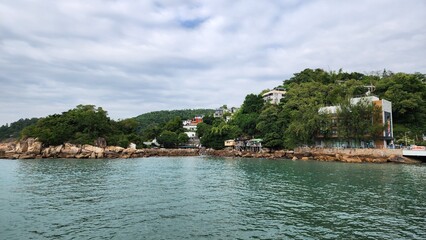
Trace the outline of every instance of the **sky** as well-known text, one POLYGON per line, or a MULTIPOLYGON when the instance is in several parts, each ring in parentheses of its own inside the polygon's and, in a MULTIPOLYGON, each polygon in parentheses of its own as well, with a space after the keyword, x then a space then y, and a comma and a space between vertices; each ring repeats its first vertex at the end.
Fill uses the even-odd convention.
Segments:
POLYGON ((66 111, 80 104, 93 104, 106 110, 112 119, 123 119, 133 117, 149 111, 198 108, 216 108, 225 104, 232 107, 241 105, 246 95, 275 87, 296 73, 308 68, 321 68, 327 71, 354 71, 365 73, 386 69, 395 72, 426 73, 426 0, 322 0, 283 0, 279 1, 239 0, 184 1, 174 0, 159 1, 113 0, 7 0, 0 2, 0 125, 13 122, 21 118, 41 117, 66 111))

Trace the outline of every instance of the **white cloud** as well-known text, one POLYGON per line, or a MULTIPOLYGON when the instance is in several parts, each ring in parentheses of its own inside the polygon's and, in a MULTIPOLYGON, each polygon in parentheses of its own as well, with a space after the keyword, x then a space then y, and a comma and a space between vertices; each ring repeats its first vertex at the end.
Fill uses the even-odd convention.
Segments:
POLYGON ((416 72, 426 72, 424 57, 426 53, 426 4, 423 0, 403 1, 245 1, 111 1, 105 0, 83 1, 28 1, 16 0, 0 3, 0 121, 0 125, 25 117, 39 117, 68 110, 78 104, 95 104, 107 110, 113 118, 125 118, 155 110, 207 107, 212 108, 223 104, 240 105, 247 93, 257 93, 266 88, 272 88, 293 74, 306 68, 343 69, 349 71, 368 72, 385 68, 393 71, 416 72))

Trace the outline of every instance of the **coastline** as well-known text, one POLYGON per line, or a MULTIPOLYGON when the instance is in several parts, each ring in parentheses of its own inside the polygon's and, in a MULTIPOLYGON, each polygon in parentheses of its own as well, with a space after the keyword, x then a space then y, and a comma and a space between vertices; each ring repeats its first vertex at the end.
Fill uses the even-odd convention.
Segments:
POLYGON ((198 155, 237 158, 257 158, 280 159, 330 161, 350 163, 394 163, 417 164, 422 163, 422 161, 410 158, 404 157, 401 149, 341 149, 297 148, 293 151, 287 151, 283 150, 254 152, 248 151, 239 151, 231 149, 220 150, 206 149, 177 149, 149 148, 143 149, 125 148, 114 146, 99 147, 90 145, 76 145, 67 143, 57 146, 51 146, 43 148, 41 143, 34 139, 30 138, 22 141, 7 143, 0 143, 0 159, 26 159, 59 158, 80 159, 113 158, 132 158, 155 157, 192 156, 200 156, 198 155))

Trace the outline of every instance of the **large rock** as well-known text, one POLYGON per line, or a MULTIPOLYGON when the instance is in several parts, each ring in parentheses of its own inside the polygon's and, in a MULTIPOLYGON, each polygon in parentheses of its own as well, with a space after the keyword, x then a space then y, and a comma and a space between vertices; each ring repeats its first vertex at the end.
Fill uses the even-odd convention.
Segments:
POLYGON ((110 152, 121 153, 124 149, 123 147, 115 146, 109 146, 105 148, 105 152, 110 152))
POLYGON ((28 148, 28 144, 27 140, 23 140, 19 141, 16 145, 15 150, 16 153, 23 153, 27 152, 28 148))
POLYGON ((340 160, 346 162, 351 163, 361 163, 362 161, 359 157, 355 156, 344 155, 340 158, 343 160, 340 160))
POLYGON ((25 153, 20 155, 19 154, 19 159, 34 159, 36 158, 36 154, 32 153, 25 153))
POLYGON ((82 150, 84 150, 89 152, 93 152, 97 154, 102 153, 102 154, 104 153, 104 149, 99 147, 97 147, 90 145, 83 145, 82 150))
POLYGON ((281 150, 279 151, 275 151, 273 154, 274 158, 282 158, 286 156, 286 155, 285 151, 281 150))
POLYGON ((32 142, 28 142, 28 147, 27 152, 35 154, 40 154, 42 150, 42 143, 38 141, 30 141, 32 142))
POLYGON ((81 152, 81 148, 75 145, 69 143, 65 143, 63 148, 61 149, 61 153, 69 154, 73 154, 75 155, 81 152))

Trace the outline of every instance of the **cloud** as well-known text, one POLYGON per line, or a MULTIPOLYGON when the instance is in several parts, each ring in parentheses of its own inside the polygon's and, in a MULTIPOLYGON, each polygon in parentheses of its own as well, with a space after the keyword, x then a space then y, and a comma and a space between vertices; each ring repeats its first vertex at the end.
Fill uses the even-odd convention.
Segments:
POLYGON ((426 72, 424 57, 426 53, 426 3, 420 0, 406 1, 300 1, 296 0, 286 1, 134 1, 130 0, 54 1, 41 0, 36 2, 17 0, 0 3, 0 125, 27 117, 40 117, 65 111, 81 103, 102 106, 114 119, 132 117, 148 111, 168 109, 197 108, 212 108, 223 105, 239 106, 247 93, 258 93, 264 89, 274 87, 293 74, 306 68, 343 69, 349 71, 369 72, 386 68, 396 72, 426 72))

